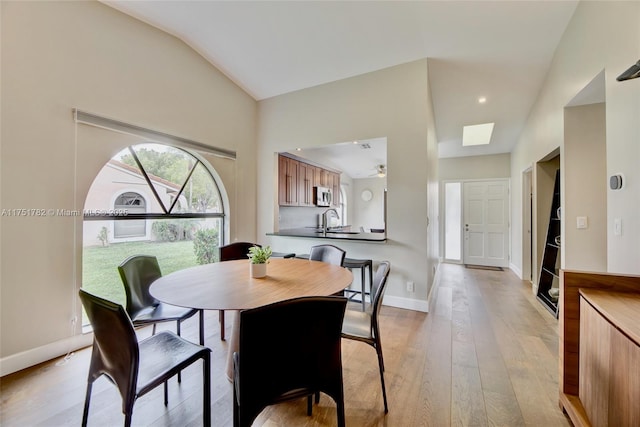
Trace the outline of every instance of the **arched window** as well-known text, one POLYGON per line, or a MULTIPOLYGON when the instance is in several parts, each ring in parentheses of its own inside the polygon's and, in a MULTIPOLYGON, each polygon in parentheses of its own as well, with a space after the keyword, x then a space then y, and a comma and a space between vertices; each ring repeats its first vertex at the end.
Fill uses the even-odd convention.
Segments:
POLYGON ((340 185, 340 203, 339 207, 340 211, 341 225, 345 225, 349 224, 347 216, 348 214, 348 205, 349 201, 347 195, 348 193, 345 185, 340 185))
POLYGON ((97 294, 121 304, 125 303, 124 290, 116 268, 128 256, 138 254, 153 255, 157 257, 163 274, 191 266, 217 261, 218 248, 224 240, 225 214, 220 189, 211 172, 211 167, 196 156, 182 149, 157 143, 144 143, 127 147, 105 164, 92 183, 85 202, 83 233, 83 287, 97 294))
MULTIPOLYGON (((113 207, 115 211, 126 210, 131 213, 142 214, 146 213, 146 203, 143 197, 139 194, 135 192, 126 192, 121 194, 117 197, 113 207)), ((146 236, 146 220, 113 221, 114 230, 113 234, 115 239, 121 239, 125 238, 146 236)))

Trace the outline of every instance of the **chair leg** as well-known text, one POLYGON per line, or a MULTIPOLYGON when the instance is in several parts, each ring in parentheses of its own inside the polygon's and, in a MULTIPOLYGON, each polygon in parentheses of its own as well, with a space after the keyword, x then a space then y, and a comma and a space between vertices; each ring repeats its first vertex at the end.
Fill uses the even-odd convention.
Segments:
POLYGON ((374 297, 372 293, 373 279, 373 267, 372 263, 368 265, 369 273, 369 297, 370 303, 373 303, 373 299, 374 297))
POLYGON ((152 335, 154 335, 156 334, 156 325, 155 323, 153 324, 152 335))
POLYGON ((365 276, 366 278, 365 266, 360 267, 361 273, 361 299, 362 311, 364 312, 366 309, 366 304, 365 300, 366 292, 366 283, 365 276))
POLYGON ((226 340, 225 339, 225 315, 224 310, 219 310, 219 314, 220 332, 220 336, 222 341, 226 340))
POLYGON ((337 417, 337 423, 338 427, 345 427, 346 423, 345 422, 345 410, 344 401, 342 398, 342 401, 336 401, 337 417))
POLYGON ((92 387, 92 382, 88 381, 87 386, 85 401, 85 403, 83 412, 82 427, 86 427, 87 424, 89 408, 91 395, 92 387))
POLYGON ((167 406, 168 406, 168 381, 165 381, 164 384, 164 405, 167 406))
POLYGON ((310 416, 312 415, 312 395, 308 395, 307 398, 307 415, 310 416))
MULTIPOLYGON (((182 321, 178 320, 176 322, 176 331, 178 336, 181 336, 181 322, 182 321)), ((178 383, 181 383, 181 371, 179 371, 178 374, 178 383)), ((165 381, 165 385, 166 387, 166 383, 165 381)), ((155 323, 154 326, 155 328, 155 323)))
POLYGON ((204 310, 200 310, 199 313, 199 335, 200 345, 204 346, 204 310))
POLYGON ((131 409, 125 414, 125 418, 124 427, 129 427, 131 426, 132 416, 132 409, 131 409))
POLYGON ((232 385, 233 389, 233 427, 239 427, 240 425, 240 417, 239 410, 238 397, 235 383, 232 385))
POLYGON ((385 412, 386 413, 388 413, 388 408, 386 390, 384 376, 384 365, 382 351, 380 345, 376 346, 376 352, 378 357, 381 382, 385 412))
POLYGON ((317 392, 315 394, 315 403, 318 404, 320 400, 320 394, 321 393, 317 392))
POLYGON ((204 426, 211 426, 211 386, 210 382, 211 378, 210 359, 210 354, 208 351, 203 358, 203 373, 204 377, 203 392, 203 410, 204 426))
POLYGON ((385 371, 384 362, 382 352, 382 346, 381 344, 379 328, 375 326, 374 325, 374 329, 373 333, 374 337, 374 342, 369 345, 371 345, 375 348, 377 353, 378 353, 379 363, 381 367, 382 371, 385 371))

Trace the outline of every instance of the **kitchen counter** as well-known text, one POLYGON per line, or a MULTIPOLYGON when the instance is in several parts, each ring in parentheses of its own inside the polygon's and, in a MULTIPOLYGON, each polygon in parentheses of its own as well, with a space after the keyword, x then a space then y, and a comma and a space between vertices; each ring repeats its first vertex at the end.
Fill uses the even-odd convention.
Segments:
POLYGON ((358 232, 342 230, 337 229, 326 232, 326 234, 312 227, 304 227, 302 228, 284 229, 277 232, 267 233, 270 236, 283 236, 290 237, 313 238, 340 240, 363 241, 374 242, 384 242, 387 240, 386 233, 376 233, 358 232))

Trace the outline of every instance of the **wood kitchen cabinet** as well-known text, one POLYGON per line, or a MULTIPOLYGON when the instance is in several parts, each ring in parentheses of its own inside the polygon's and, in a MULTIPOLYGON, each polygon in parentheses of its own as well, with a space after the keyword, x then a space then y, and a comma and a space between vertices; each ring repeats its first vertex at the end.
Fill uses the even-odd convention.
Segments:
POLYGON ((279 156, 278 183, 278 193, 279 205, 284 206, 298 206, 299 204, 298 176, 299 170, 299 161, 283 156, 279 156))
POLYGON ((303 162, 299 162, 298 173, 298 206, 314 206, 314 188, 316 185, 316 170, 319 174, 319 168, 303 162))
POLYGON ((332 207, 336 208, 340 206, 340 174, 331 172, 331 184, 330 188, 332 189, 332 204, 331 202, 332 207))
POLYGON ((318 184, 317 185, 322 187, 331 188, 332 186, 332 181, 333 179, 331 175, 331 172, 325 169, 320 169, 320 174, 319 172, 320 179, 318 184))
POLYGON ((340 174, 332 171, 321 169, 320 172, 320 180, 318 185, 324 187, 331 189, 332 197, 331 207, 338 207, 340 204, 340 174))
POLYGON ((331 207, 338 207, 340 203, 340 173, 336 172, 284 155, 279 155, 278 162, 278 201, 280 206, 315 206, 314 194, 316 186, 325 187, 331 189, 332 195, 331 207))

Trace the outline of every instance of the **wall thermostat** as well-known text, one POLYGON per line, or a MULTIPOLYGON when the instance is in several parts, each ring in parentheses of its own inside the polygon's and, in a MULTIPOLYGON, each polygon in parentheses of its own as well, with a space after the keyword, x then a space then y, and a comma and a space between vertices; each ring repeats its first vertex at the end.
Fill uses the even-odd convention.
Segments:
POLYGON ((623 186, 623 175, 621 174, 615 174, 610 177, 609 182, 610 188, 613 190, 618 190, 622 188, 623 186))

